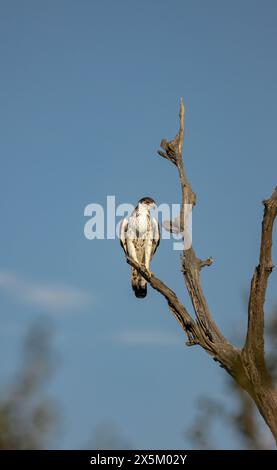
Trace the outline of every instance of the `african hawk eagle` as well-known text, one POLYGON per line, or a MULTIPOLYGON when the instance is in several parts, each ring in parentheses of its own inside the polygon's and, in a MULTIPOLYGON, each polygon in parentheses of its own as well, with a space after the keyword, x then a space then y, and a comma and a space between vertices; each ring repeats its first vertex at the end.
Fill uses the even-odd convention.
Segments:
MULTIPOLYGON (((149 197, 144 197, 138 201, 138 203, 134 210, 128 219, 127 218, 123 219, 120 229, 120 242, 122 247, 127 255, 139 264, 146 267, 147 270, 150 270, 150 262, 160 242, 160 236, 159 225, 157 221, 154 217, 151 217, 150 210, 156 207, 155 201, 149 197)), ((132 267, 131 270, 131 284, 137 298, 144 298, 147 294, 147 281, 140 275, 136 269, 132 267)))

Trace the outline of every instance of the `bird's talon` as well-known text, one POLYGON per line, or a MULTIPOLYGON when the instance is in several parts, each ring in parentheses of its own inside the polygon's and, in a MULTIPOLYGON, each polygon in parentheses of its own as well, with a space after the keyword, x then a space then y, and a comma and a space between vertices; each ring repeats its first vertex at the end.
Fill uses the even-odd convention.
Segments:
POLYGON ((153 273, 149 270, 149 267, 148 269, 144 263, 142 263, 141 266, 142 269, 146 271, 149 276, 151 277, 153 273))

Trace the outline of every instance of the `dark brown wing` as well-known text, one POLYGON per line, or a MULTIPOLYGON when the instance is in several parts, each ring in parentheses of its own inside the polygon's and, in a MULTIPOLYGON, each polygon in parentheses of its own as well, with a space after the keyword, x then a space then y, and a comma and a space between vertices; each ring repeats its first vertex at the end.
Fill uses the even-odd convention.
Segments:
POLYGON ((160 243, 160 229, 158 221, 154 218, 153 218, 151 222, 152 222, 153 232, 153 242, 152 247, 151 260, 154 255, 160 243))
POLYGON ((120 242, 121 246, 127 255, 128 255, 127 248, 126 235, 128 228, 128 218, 127 220, 126 218, 122 220, 120 228, 120 242))

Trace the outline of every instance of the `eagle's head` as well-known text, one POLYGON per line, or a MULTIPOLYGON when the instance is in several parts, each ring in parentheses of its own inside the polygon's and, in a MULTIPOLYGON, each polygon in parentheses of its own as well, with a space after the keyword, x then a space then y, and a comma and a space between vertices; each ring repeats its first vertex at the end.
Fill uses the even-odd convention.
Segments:
POLYGON ((156 207, 156 204, 154 200, 150 197, 144 197, 137 202, 139 203, 137 204, 142 205, 150 210, 151 209, 156 207))

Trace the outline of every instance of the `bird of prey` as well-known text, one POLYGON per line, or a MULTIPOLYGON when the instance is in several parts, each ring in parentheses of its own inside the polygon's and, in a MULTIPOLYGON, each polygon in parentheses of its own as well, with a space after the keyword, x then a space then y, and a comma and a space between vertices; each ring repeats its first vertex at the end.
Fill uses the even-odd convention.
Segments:
MULTIPOLYGON (((149 197, 144 197, 138 201, 138 203, 134 210, 128 219, 126 218, 122 220, 120 231, 120 242, 122 247, 127 255, 139 264, 143 266, 149 271, 150 266, 150 262, 160 242, 160 236, 159 225, 156 219, 150 215, 150 210, 156 207, 155 201, 149 197)), ((131 284, 137 298, 144 298, 147 294, 147 283, 144 278, 140 275, 136 269, 132 267, 131 270, 131 284)))

